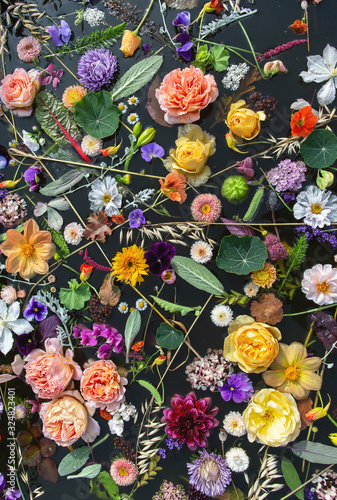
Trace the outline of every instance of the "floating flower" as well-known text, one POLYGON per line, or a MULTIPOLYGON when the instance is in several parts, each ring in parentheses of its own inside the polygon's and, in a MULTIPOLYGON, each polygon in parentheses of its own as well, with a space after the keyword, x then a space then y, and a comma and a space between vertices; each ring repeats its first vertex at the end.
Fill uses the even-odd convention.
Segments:
POLYGON ((129 311, 129 307, 127 303, 125 302, 120 302, 118 306, 118 310, 123 314, 125 314, 129 311))
POLYGON ((312 111, 311 106, 305 106, 297 112, 293 114, 291 121, 291 132, 294 137, 300 136, 305 138, 312 132, 319 118, 312 111))
POLYGON ((245 450, 238 447, 234 447, 227 451, 225 455, 225 459, 229 468, 234 472, 242 472, 246 471, 249 465, 249 458, 245 450))
POLYGON ((231 473, 228 467, 227 461, 220 456, 214 453, 209 453, 204 449, 200 454, 200 458, 195 459, 192 463, 187 463, 189 478, 189 483, 198 491, 213 498, 218 495, 222 495, 225 491, 227 487, 231 482, 231 473))
POLYGON ((60 27, 54 25, 50 27, 49 26, 48 32, 51 37, 55 43, 56 46, 61 46, 68 43, 70 39, 71 33, 71 31, 69 25, 63 20, 61 20, 60 27))
POLYGON ((281 321, 283 317, 283 305, 282 301, 275 297, 275 295, 271 293, 261 295, 258 301, 253 301, 250 310, 251 314, 258 322, 267 323, 271 325, 275 325, 281 321))
POLYGON ((320 83, 327 81, 317 94, 317 99, 320 105, 324 106, 330 104, 335 99, 337 83, 337 70, 336 66, 337 62, 337 49, 327 44, 323 52, 323 57, 316 55, 307 57, 308 71, 302 71, 300 75, 305 83, 315 82, 320 83))
POLYGON ((87 90, 82 86, 78 85, 72 85, 74 86, 67 87, 64 91, 62 97, 62 101, 66 108, 72 111, 74 111, 74 107, 77 102, 81 101, 82 98, 87 94, 87 90))
POLYGON ((16 68, 12 74, 7 74, 1 81, 2 84, 0 88, 0 98, 5 106, 13 111, 14 115, 21 117, 27 117, 31 115, 33 110, 32 104, 37 93, 39 92, 41 85, 38 70, 32 69, 27 72, 22 68, 16 68))
POLYGON ((247 297, 251 298, 256 296, 259 290, 259 286, 258 286, 251 282, 248 282, 244 287, 244 292, 247 297))
POLYGON ((251 381, 247 375, 243 373, 233 374, 229 375, 223 385, 218 387, 222 398, 225 401, 229 401, 232 399, 236 403, 248 402, 254 393, 253 385, 251 381))
POLYGON ((231 308, 227 305, 219 304, 212 309, 211 314, 211 319, 212 321, 216 326, 223 327, 227 326, 232 322, 233 318, 233 312, 231 308))
POLYGON ((173 284, 176 280, 176 275, 174 270, 172 269, 167 269, 161 273, 161 279, 167 284, 173 284))
POLYGON ((257 271, 253 271, 251 275, 252 282, 256 285, 260 287, 267 288, 271 288, 273 284, 276 280, 276 269, 274 265, 270 263, 266 262, 265 263, 262 269, 257 271))
POLYGON ((147 302, 142 299, 138 299, 136 302, 136 309, 138 309, 140 311, 144 311, 147 307, 147 302))
POLYGON ((91 190, 88 196, 89 201, 91 202, 90 209, 96 212, 104 210, 108 216, 110 216, 118 213, 122 203, 122 195, 118 191, 118 187, 116 179, 110 176, 106 176, 103 180, 97 179, 91 186, 91 190))
POLYGON ((195 358, 193 362, 186 366, 185 372, 187 376, 187 380, 191 385, 193 389, 198 389, 205 390, 209 388, 212 392, 217 389, 219 384, 223 382, 232 371, 231 363, 227 362, 223 356, 222 350, 217 350, 208 348, 206 355, 202 359, 195 358))
POLYGON ((323 264, 317 264, 304 272, 302 280, 302 291, 306 296, 307 299, 312 300, 319 305, 326 305, 335 303, 337 300, 337 269, 333 268, 331 264, 321 265, 323 264))
POLYGON ((203 264, 204 264, 210 261, 213 255, 213 253, 212 246, 208 243, 204 241, 200 240, 195 242, 192 246, 190 250, 190 255, 193 260, 198 263, 203 264))
POLYGON ((135 96, 131 96, 128 100, 128 104, 131 105, 137 105, 139 103, 139 99, 135 96))
POLYGON ((240 412, 230 411, 225 417, 222 424, 225 431, 229 434, 236 437, 241 437, 245 435, 247 431, 246 432, 246 427, 243 420, 243 417, 240 412))
POLYGON ((305 34, 307 33, 308 25, 304 22, 301 20, 297 19, 290 25, 290 29, 295 33, 300 35, 305 34))
POLYGON ((172 244, 164 242, 159 242, 151 245, 150 249, 145 253, 145 258, 148 265, 150 273, 159 276, 163 273, 162 272, 170 268, 172 258, 176 255, 176 249, 172 244))
POLYGON ((67 244, 78 245, 81 241, 83 237, 85 230, 81 225, 75 222, 73 222, 65 226, 63 235, 65 240, 67 244))
POLYGON ((129 224, 130 228, 137 228, 146 223, 146 220, 141 209, 136 209, 130 213, 129 216, 129 224))
POLYGON ((191 212, 193 219, 199 222, 215 222, 219 218, 222 209, 222 205, 220 199, 215 195, 208 193, 197 195, 193 201, 191 205, 191 212))
POLYGON ((138 469, 136 465, 131 461, 125 458, 118 458, 113 461, 110 470, 110 474, 112 478, 118 486, 127 486, 132 484, 136 481, 138 474, 138 469))
POLYGON ((116 276, 118 280, 134 286, 138 283, 139 284, 144 281, 143 276, 147 276, 149 268, 145 256, 145 250, 133 244, 132 246, 122 249, 122 252, 118 252, 112 262, 112 275, 116 276))
POLYGON ((161 178, 159 181, 161 185, 161 189, 162 193, 169 197, 173 201, 177 201, 181 204, 186 200, 187 196, 185 192, 186 184, 186 177, 174 170, 174 171, 166 176, 164 182, 161 178))
POLYGON ((28 320, 30 322, 34 320, 39 321, 39 322, 46 318, 48 314, 48 310, 47 306, 38 301, 34 296, 30 300, 23 313, 24 318, 28 320))
POLYGON ((35 58, 37 58, 41 55, 42 51, 42 46, 40 42, 33 36, 29 36, 22 38, 19 42, 17 46, 17 51, 19 59, 24 62, 29 63, 33 62, 35 58))
POLYGON ((126 105, 122 102, 118 104, 118 109, 122 112, 120 113, 125 114, 128 108, 128 106, 126 105))
POLYGON ((129 124, 134 125, 139 122, 139 115, 136 113, 131 113, 127 118, 127 120, 129 124))
POLYGON ((337 222, 337 196, 333 195, 331 191, 321 190, 317 186, 311 185, 301 192, 299 194, 296 199, 296 202, 293 208, 294 218, 299 219, 303 218, 305 223, 314 228, 328 226, 333 222, 337 222))
POLYGON ((204 8, 206 12, 211 12, 215 11, 217 15, 218 14, 224 9, 224 6, 221 0, 211 0, 211 1, 205 4, 204 7, 204 8))
POLYGON ((83 152, 87 155, 91 157, 97 156, 102 148, 103 144, 103 140, 95 138, 89 135, 85 135, 82 140, 81 145, 83 152))
POLYGON ((289 159, 285 159, 279 163, 277 167, 275 167, 268 172, 267 173, 267 178, 269 183, 279 192, 291 190, 296 191, 301 189, 302 185, 305 181, 305 173, 307 172, 307 168, 304 162, 300 161, 294 162, 289 159))
POLYGON ((112 55, 109 50, 103 49, 93 49, 86 52, 79 60, 77 72, 79 78, 79 82, 91 91, 94 92, 98 92, 104 86, 109 84, 114 77, 114 74, 117 69, 117 60, 116 56, 112 55))
POLYGON ((43 174, 44 170, 43 167, 33 166, 27 169, 23 174, 23 176, 26 182, 29 183, 29 191, 36 191, 40 187, 40 183, 43 178, 43 174))
POLYGON ((15 334, 19 335, 33 331, 33 328, 30 324, 26 319, 18 319, 20 315, 20 303, 16 301, 8 307, 4 301, 0 299, 0 351, 5 355, 9 352, 12 347, 14 340, 13 341, 12 330, 15 334))
POLYGON ((331 404, 331 399, 324 408, 322 407, 316 407, 312 409, 308 412, 305 415, 306 418, 311 421, 315 421, 319 419, 324 418, 327 414, 331 404))
POLYGON ((1 289, 0 296, 3 301, 6 305, 11 305, 17 298, 17 294, 16 290, 13 286, 9 285, 7 285, 2 288, 1 289))
POLYGON ((261 121, 265 121, 265 113, 260 111, 256 112, 250 109, 243 107, 247 104, 244 100, 240 100, 231 106, 225 122, 230 130, 229 135, 231 140, 238 142, 242 139, 251 140, 259 134, 261 127, 261 121))
POLYGON ((277 261, 278 259, 285 260, 288 254, 288 252, 278 237, 272 234, 268 234, 265 239, 265 243, 267 250, 268 254, 268 258, 272 261, 277 261))
POLYGON ((25 333, 18 336, 16 342, 17 348, 20 354, 25 357, 29 355, 37 346, 38 342, 33 333, 29 332, 30 333, 25 333))
POLYGON ((144 160, 148 162, 151 162, 153 158, 161 158, 164 156, 165 152, 163 148, 155 142, 151 142, 141 147, 141 155, 144 160))

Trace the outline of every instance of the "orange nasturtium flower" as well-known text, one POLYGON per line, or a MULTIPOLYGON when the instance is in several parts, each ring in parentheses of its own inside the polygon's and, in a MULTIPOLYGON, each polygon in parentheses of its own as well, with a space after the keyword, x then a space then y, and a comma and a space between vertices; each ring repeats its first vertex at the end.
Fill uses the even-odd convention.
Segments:
POLYGON ((177 201, 181 204, 186 200, 187 196, 185 192, 186 184, 186 179, 184 175, 180 174, 174 169, 172 172, 165 177, 165 182, 161 178, 159 181, 161 185, 161 191, 173 201, 177 201))
POLYGON ((304 22, 301 20, 295 20, 293 24, 291 26, 290 24, 290 29, 297 34, 299 34, 299 35, 307 33, 307 31, 308 25, 304 22))
POLYGON ((22 278, 29 279, 38 274, 45 274, 50 270, 46 260, 50 259, 55 253, 56 247, 52 240, 51 234, 47 231, 40 231, 38 226, 34 219, 29 219, 25 224, 23 234, 14 229, 9 229, 6 234, 7 239, 0 246, 1 252, 7 257, 6 264, 6 270, 10 273, 19 273, 22 278))
POLYGON ((291 121, 291 131, 293 136, 296 137, 296 136, 307 137, 313 130, 316 124, 318 119, 316 115, 312 111, 311 106, 305 106, 293 115, 291 121))
POLYGON ((135 352, 139 352, 144 345, 144 342, 142 341, 140 341, 136 343, 131 346, 131 349, 135 351, 135 352))

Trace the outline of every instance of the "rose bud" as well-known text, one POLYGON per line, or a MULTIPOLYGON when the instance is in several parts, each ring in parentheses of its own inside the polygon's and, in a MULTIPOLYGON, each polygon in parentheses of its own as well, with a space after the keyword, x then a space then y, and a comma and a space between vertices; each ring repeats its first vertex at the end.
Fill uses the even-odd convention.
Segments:
POLYGON ((141 43, 141 39, 136 33, 129 30, 125 30, 123 36, 121 45, 120 49, 123 53, 125 57, 129 57, 133 55, 134 53, 139 47, 141 43))

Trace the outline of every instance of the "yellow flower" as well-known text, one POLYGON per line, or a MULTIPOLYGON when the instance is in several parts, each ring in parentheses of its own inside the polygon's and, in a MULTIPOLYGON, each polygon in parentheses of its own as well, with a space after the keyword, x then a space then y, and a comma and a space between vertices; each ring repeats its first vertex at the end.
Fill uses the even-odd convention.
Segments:
POLYGON ((332 433, 327 437, 329 437, 332 443, 336 446, 337 446, 337 433, 332 433))
POLYGON ((132 247, 124 248, 123 247, 122 252, 118 252, 112 262, 113 275, 115 275, 119 281, 122 281, 133 286, 144 281, 143 275, 148 275, 148 266, 144 257, 145 250, 135 245, 130 246, 132 247))
POLYGON ((75 85, 66 88, 62 96, 62 101, 63 103, 69 110, 74 111, 74 105, 78 102, 87 94, 87 90, 83 87, 79 85, 75 85))
POLYGON ((272 286, 276 279, 276 270, 275 266, 270 263, 266 262, 265 263, 262 269, 257 271, 253 271, 251 275, 252 283, 258 286, 270 288, 272 286))
POLYGON ((278 341, 282 337, 279 329, 275 327, 262 323, 255 322, 250 316, 242 315, 232 322, 228 329, 229 334, 224 343, 224 357, 229 361, 238 363, 239 369, 247 373, 260 373, 266 370, 270 365, 277 355, 279 350, 278 341))
POLYGON ((123 36, 120 50, 122 51, 125 57, 129 57, 133 55, 134 53, 139 47, 141 43, 141 38, 138 36, 133 32, 129 30, 125 30, 123 36))
POLYGON ((272 387, 276 387, 279 391, 289 393, 299 400, 307 398, 311 390, 317 391, 320 390, 322 383, 322 378, 314 372, 318 369, 321 364, 321 359, 318 357, 307 357, 307 350, 304 345, 298 342, 294 342, 289 345, 279 343, 279 352, 272 364, 270 366, 270 370, 266 371, 262 376, 266 384, 272 387))
POLYGON ((314 408, 307 413, 306 412, 305 417, 312 421, 313 421, 317 420, 326 416, 330 406, 331 402, 331 399, 328 404, 323 408, 324 407, 318 407, 314 408))
POLYGON ((263 112, 255 112, 252 110, 244 107, 246 103, 244 100, 239 100, 238 102, 231 105, 229 113, 228 112, 226 123, 230 130, 229 136, 236 142, 241 142, 241 139, 250 140, 254 138, 259 134, 261 127, 261 121, 264 121, 266 117, 263 112))
POLYGON ((177 170, 178 173, 186 176, 189 182, 196 187, 206 182, 211 172, 207 164, 209 157, 215 153, 215 138, 211 135, 203 131, 200 126, 193 124, 178 127, 178 139, 175 141, 176 149, 170 149, 169 157, 164 160, 164 164, 168 171, 177 170))
POLYGON ((301 423, 300 414, 297 407, 295 399, 289 394, 281 393, 280 391, 272 389, 262 389, 252 397, 246 409, 243 413, 243 418, 247 431, 248 440, 252 442, 258 439, 262 444, 275 447, 284 446, 295 439, 299 435, 301 423))

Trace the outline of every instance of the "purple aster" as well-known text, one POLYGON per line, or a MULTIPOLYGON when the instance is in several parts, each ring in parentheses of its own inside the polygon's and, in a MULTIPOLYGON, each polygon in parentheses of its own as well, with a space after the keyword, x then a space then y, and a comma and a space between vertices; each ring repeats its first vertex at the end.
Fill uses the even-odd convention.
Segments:
POLYGON ((129 224, 130 228, 137 228, 146 223, 146 220, 141 209, 136 209, 130 213, 129 216, 129 224))
POLYGON ((36 338, 33 336, 33 332, 29 332, 31 333, 26 333, 19 335, 16 339, 17 348, 20 354, 25 357, 29 355, 37 346, 38 342, 36 338))
POLYGON ((190 484, 198 491, 213 498, 218 495, 222 495, 231 481, 231 472, 225 460, 221 456, 214 453, 209 453, 204 449, 200 454, 200 459, 195 459, 193 463, 187 463, 190 484))
POLYGON ((109 359, 111 355, 112 351, 112 349, 111 345, 107 344, 104 344, 100 346, 97 352, 97 357, 100 359, 109 359))
POLYGON ((79 78, 79 82, 91 91, 96 92, 100 90, 105 85, 109 84, 114 77, 114 74, 117 69, 117 60, 116 56, 112 55, 109 50, 101 49, 94 49, 86 52, 79 60, 77 72, 79 78))
POLYGON ((19 490, 10 488, 10 489, 7 490, 4 497, 4 500, 16 500, 20 498, 21 498, 21 494, 19 490))
POLYGON ((57 46, 61 46, 69 42, 71 34, 71 31, 69 25, 63 20, 61 20, 61 22, 60 27, 55 26, 51 26, 48 30, 49 35, 51 36, 57 46))
POLYGON ((0 492, 1 494, 4 490, 6 485, 5 479, 2 473, 0 473, 0 492))
POLYGON ((41 321, 47 317, 48 311, 47 306, 41 303, 34 297, 32 297, 29 302, 23 313, 24 318, 29 321, 31 321, 35 320, 40 322, 41 321))
POLYGON ((151 162, 153 158, 161 158, 165 155, 165 151, 164 150, 161 146, 154 142, 145 145, 141 147, 141 155, 144 160, 148 162, 151 162))
POLYGON ((172 24, 177 27, 181 28, 185 28, 189 27, 190 23, 190 12, 188 11, 185 11, 178 13, 176 17, 173 21, 172 24))
POLYGON ((43 167, 33 166, 31 167, 30 167, 24 172, 23 176, 26 182, 30 184, 29 191, 35 191, 39 188, 39 184, 41 180, 41 175, 43 171, 43 167))
POLYGON ((232 399, 236 403, 248 402, 252 396, 254 392, 253 385, 251 381, 247 375, 243 373, 237 374, 232 374, 228 376, 225 383, 219 389, 221 396, 225 401, 229 401, 232 399))
POLYGON ((164 242, 157 242, 159 243, 152 244, 149 250, 145 254, 145 258, 149 267, 150 272, 155 275, 159 276, 166 270, 170 268, 171 260, 175 256, 176 252, 175 248, 172 244, 164 242))

